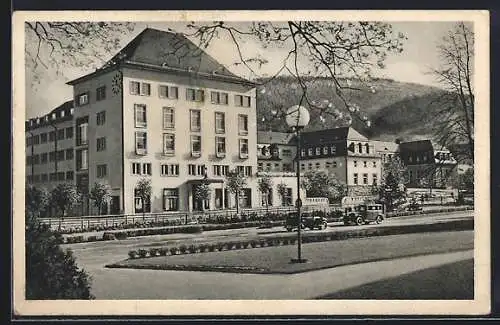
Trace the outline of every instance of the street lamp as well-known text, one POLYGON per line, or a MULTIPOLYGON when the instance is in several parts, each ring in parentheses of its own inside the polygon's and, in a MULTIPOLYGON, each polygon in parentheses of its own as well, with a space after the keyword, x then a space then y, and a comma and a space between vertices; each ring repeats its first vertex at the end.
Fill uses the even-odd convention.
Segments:
POLYGON ((304 263, 308 261, 302 258, 301 253, 301 244, 302 240, 301 235, 301 210, 302 202, 300 196, 300 165, 301 143, 300 133, 303 128, 309 123, 310 116, 308 111, 304 106, 294 105, 287 110, 286 115, 286 124, 290 127, 296 132, 297 136, 297 146, 296 144, 297 152, 296 166, 297 188, 297 198, 296 202, 298 227, 297 235, 298 234, 297 246, 298 252, 297 258, 290 261, 293 263, 304 263))

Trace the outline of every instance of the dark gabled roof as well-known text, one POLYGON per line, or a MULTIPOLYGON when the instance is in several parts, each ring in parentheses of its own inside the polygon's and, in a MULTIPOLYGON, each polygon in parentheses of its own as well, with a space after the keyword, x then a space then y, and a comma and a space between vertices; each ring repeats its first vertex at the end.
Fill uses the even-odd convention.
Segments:
POLYGON ((293 133, 278 132, 268 131, 258 131, 257 134, 257 143, 260 144, 272 144, 291 145, 295 144, 295 137, 293 133))
POLYGON ((375 140, 371 140, 371 141, 374 145, 375 150, 378 152, 385 152, 383 151, 390 152, 398 152, 399 150, 399 144, 398 144, 394 142, 381 141, 375 140))
MULTIPOLYGON (((182 34, 164 31, 151 28, 146 28, 104 65, 102 69, 98 70, 94 73, 103 71, 120 63, 135 64, 180 72, 197 74, 200 76, 209 76, 215 78, 224 78, 245 83, 252 84, 249 80, 239 77, 231 72, 182 34)), ((68 82, 68 84, 72 84, 82 79, 84 77, 68 82)))
POLYGON ((402 142, 400 145, 400 150, 401 152, 406 151, 415 152, 430 151, 434 151, 433 146, 430 140, 418 140, 420 141, 402 142))
POLYGON ((48 113, 42 116, 29 119, 29 120, 25 121, 25 130, 29 130, 44 126, 48 124, 57 123, 68 120, 72 118, 71 110, 74 106, 74 100, 68 100, 62 104, 52 110, 48 113), (65 111, 64 112, 64 116, 61 116, 61 112, 65 111), (55 118, 53 118, 53 114, 55 114, 55 118), (30 123, 33 122, 33 125, 30 123))
POLYGON ((301 143, 305 145, 312 145, 324 143, 328 143, 333 141, 348 140, 360 140, 365 141, 369 140, 351 127, 341 127, 339 128, 327 129, 315 131, 305 132, 301 135, 301 143))

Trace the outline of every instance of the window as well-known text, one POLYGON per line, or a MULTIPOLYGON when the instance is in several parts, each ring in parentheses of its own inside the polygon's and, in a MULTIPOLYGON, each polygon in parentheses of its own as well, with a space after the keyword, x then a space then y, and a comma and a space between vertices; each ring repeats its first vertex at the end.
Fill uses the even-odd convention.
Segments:
POLYGON ((105 111, 101 111, 96 114, 96 124, 99 125, 104 125, 106 121, 106 113, 105 111))
POLYGON ((372 183, 373 185, 377 185, 378 183, 378 175, 376 174, 372 174, 372 183))
POLYGON ((282 151, 282 155, 285 157, 291 157, 292 155, 292 151, 289 149, 283 149, 282 151))
POLYGON ((66 134, 66 138, 69 139, 73 138, 73 127, 70 127, 66 128, 65 132, 66 134))
POLYGON ((66 174, 66 180, 73 180, 74 178, 74 172, 72 171, 67 171, 66 174))
POLYGON ((239 139, 239 152, 240 158, 247 158, 248 156, 248 139, 239 139))
POLYGON ((316 162, 315 164, 315 168, 318 169, 320 169, 321 165, 319 162, 316 162))
POLYGON ((151 163, 143 163, 142 166, 142 174, 145 175, 152 175, 151 163))
POLYGON ((33 143, 34 145, 38 145, 40 142, 40 137, 39 135, 35 135, 33 138, 33 143))
POLYGON ((311 170, 312 170, 313 164, 312 163, 308 163, 308 169, 311 170))
MULTIPOLYGON (((213 168, 213 174, 217 176, 223 176, 228 174, 229 172, 229 166, 227 165, 214 165, 213 168)), ((263 164, 261 163, 260 163, 261 165, 263 164)))
POLYGON ((171 133, 164 133, 163 136, 163 153, 166 155, 173 155, 175 152, 175 134, 171 133))
POLYGON ((257 168, 258 172, 259 172, 263 171, 263 163, 259 162, 258 165, 258 170, 257 168))
POLYGON ((426 162, 427 162, 428 157, 426 156, 428 155, 424 155, 423 157, 423 161, 426 162))
POLYGON ((166 211, 177 211, 179 208, 179 192, 177 188, 167 188, 163 189, 163 209, 166 211))
POLYGON ((40 135, 40 142, 42 143, 46 143, 47 141, 47 133, 43 133, 41 134, 40 135))
POLYGON ((369 148, 369 144, 367 143, 366 142, 365 147, 366 153, 369 154, 370 152, 369 148))
POLYGON ((301 164, 301 170, 305 170, 305 164, 301 164))
POLYGON ((238 126, 239 134, 242 135, 247 135, 248 133, 248 117, 247 115, 239 114, 238 117, 238 126))
POLYGON ((107 165, 105 164, 101 164, 96 166, 97 168, 96 177, 99 178, 103 178, 107 176, 107 165))
POLYGON ((305 149, 301 149, 301 156, 304 157, 306 153, 305 149))
POLYGON ((57 175, 57 180, 60 181, 64 181, 65 179, 65 173, 63 172, 58 172, 57 175))
POLYGON ((106 97, 106 88, 107 87, 103 86, 96 89, 96 99, 97 101, 104 100, 106 97))
POLYGON ((136 175, 140 175, 141 173, 141 164, 139 163, 132 163, 132 174, 136 175))
POLYGON ((411 164, 412 160, 412 156, 410 154, 408 157, 408 160, 411 164))
POLYGON ((177 164, 162 164, 161 167, 161 176, 179 176, 179 165, 177 164))
POLYGON ((131 81, 130 84, 130 93, 133 95, 139 95, 146 96, 150 96, 150 94, 151 88, 149 83, 142 83, 134 81, 131 81))
POLYGON ((159 97, 162 98, 174 99, 178 99, 178 87, 174 86, 160 85, 159 88, 159 97))
POLYGON ((250 96, 236 95, 235 96, 235 106, 246 107, 250 107, 251 99, 250 101, 250 96))
POLYGON ((367 161, 363 161, 363 167, 365 167, 366 169, 367 165, 367 161))
POLYGON ((49 152, 49 161, 51 162, 55 161, 55 152, 49 152))
POLYGON ((224 157, 226 153, 226 146, 225 137, 215 137, 216 139, 216 153, 217 157, 224 157))
POLYGON ((354 167, 357 167, 357 161, 353 161, 354 167))
POLYGON ((65 151, 63 150, 59 150, 61 151, 57 151, 57 161, 63 161, 65 158, 65 151))
POLYGON ((77 157, 76 166, 77 170, 87 170, 88 168, 88 149, 81 149, 76 151, 76 159, 77 157))
POLYGON ((64 140, 65 133, 65 129, 59 129, 57 132, 57 140, 64 140))
POLYGON ((249 177, 253 175, 252 170, 252 166, 245 166, 245 168, 244 175, 249 177))
POLYGON ((96 149, 98 152, 107 150, 106 149, 106 139, 105 137, 101 137, 96 139, 97 144, 96 145, 97 149, 96 149))
POLYGON ((57 181, 57 174, 55 173, 50 173, 50 181, 57 181))
MULTIPOLYGON (((50 131, 49 134, 49 141, 55 141, 56 137, 56 132, 54 131, 50 131)), ((30 139, 31 141, 31 138, 30 139)))
POLYGON ((211 94, 211 103, 213 104, 217 104, 228 105, 228 94, 224 92, 218 92, 212 91, 211 94))
MULTIPOLYGON (((37 154, 33 156, 33 160, 32 163, 35 164, 39 164, 40 160, 40 156, 37 154)), ((63 153, 64 155, 64 152, 63 153)))
POLYGON ((192 135, 191 138, 191 152, 192 156, 197 157, 199 157, 201 154, 201 136, 197 135, 192 135))
POLYGON ((358 173, 354 173, 354 179, 353 180, 354 184, 356 184, 357 186, 358 182, 358 173))
POLYGON ((333 168, 337 168, 337 161, 332 161, 332 166, 333 168))
POLYGON ((48 174, 41 174, 41 182, 45 182, 48 181, 48 174))
POLYGON ((418 154, 416 157, 416 162, 419 163, 420 161, 420 157, 418 154))
POLYGON ((147 126, 147 122, 146 105, 140 104, 134 104, 135 127, 138 128, 147 126))
POLYGON ((199 132, 201 129, 201 111, 199 110, 190 110, 190 130, 194 132, 199 132))
POLYGON ((358 152, 361 153, 362 153, 362 144, 360 143, 358 143, 358 152))
POLYGON ((168 107, 164 107, 163 110, 163 128, 166 129, 174 129, 175 127, 175 113, 174 108, 168 107))
POLYGON ((328 147, 323 147, 323 154, 326 155, 328 154, 328 147))
POLYGON ((200 175, 205 175, 206 170, 206 166, 205 165, 201 165, 189 164, 188 167, 188 174, 193 176, 200 175))
POLYGON ((189 88, 187 88, 186 91, 186 100, 190 101, 203 102, 204 100, 204 90, 195 89, 189 88))
POLYGON ((147 153, 147 134, 146 132, 136 131, 135 134, 135 146, 136 154, 141 155, 146 155, 147 153))
POLYGON ((76 125, 76 145, 86 145, 88 142, 88 117, 78 119, 76 125))
POLYGON ((363 175, 363 184, 366 185, 368 184, 368 175, 369 174, 365 173, 363 175))
POLYGON ((240 204, 242 208, 248 208, 252 206, 251 201, 251 189, 249 188, 244 188, 241 193, 240 198, 240 204))
POLYGON ((373 167, 377 167, 377 163, 375 160, 373 163, 373 167))
POLYGON ((72 160, 74 157, 74 153, 73 149, 67 149, 66 152, 66 160, 72 160))
POLYGON ((320 147, 316 147, 315 149, 315 153, 316 155, 320 155, 321 153, 321 148, 320 147))
POLYGON ((77 95, 76 102, 76 104, 77 106, 81 106, 85 105, 89 103, 89 95, 87 91, 86 93, 84 93, 77 95))
POLYGON ((283 163, 283 164, 282 168, 283 172, 292 172, 293 170, 293 165, 290 163, 283 163))
POLYGON ((140 93, 140 83, 135 81, 130 81, 130 94, 135 95, 141 94, 140 93))
POLYGON ((41 156, 41 164, 47 163, 48 157, 47 153, 42 153, 41 156))
POLYGON ((225 114, 222 112, 215 112, 215 133, 225 133, 225 114))

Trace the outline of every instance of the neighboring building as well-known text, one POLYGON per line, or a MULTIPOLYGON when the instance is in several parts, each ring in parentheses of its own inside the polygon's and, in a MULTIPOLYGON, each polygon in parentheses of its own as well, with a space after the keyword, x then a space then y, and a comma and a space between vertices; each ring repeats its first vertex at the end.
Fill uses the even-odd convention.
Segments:
POLYGON ((374 140, 370 140, 373 145, 375 150, 380 156, 383 164, 387 163, 399 156, 399 143, 395 142, 380 141, 374 140))
POLYGON ((456 168, 457 162, 447 148, 439 148, 429 140, 418 140, 420 141, 402 142, 400 145, 400 155, 403 162, 407 169, 408 175, 408 182, 407 187, 427 187, 444 188, 450 186, 449 182, 451 174, 456 172, 456 168))
POLYGON ((339 128, 308 132, 304 132, 301 137, 301 171, 306 172, 310 170, 326 170, 334 174, 342 182, 347 185, 348 196, 365 195, 370 195, 373 189, 373 185, 379 184, 381 177, 381 158, 371 141, 351 127, 341 127, 339 128))

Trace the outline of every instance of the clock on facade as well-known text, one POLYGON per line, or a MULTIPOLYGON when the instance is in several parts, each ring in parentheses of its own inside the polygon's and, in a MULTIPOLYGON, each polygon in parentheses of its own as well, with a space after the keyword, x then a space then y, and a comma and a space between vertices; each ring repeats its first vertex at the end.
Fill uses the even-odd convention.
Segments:
POLYGON ((118 72, 113 78, 112 81, 112 90, 114 94, 119 94, 121 90, 122 82, 121 73, 118 72))

